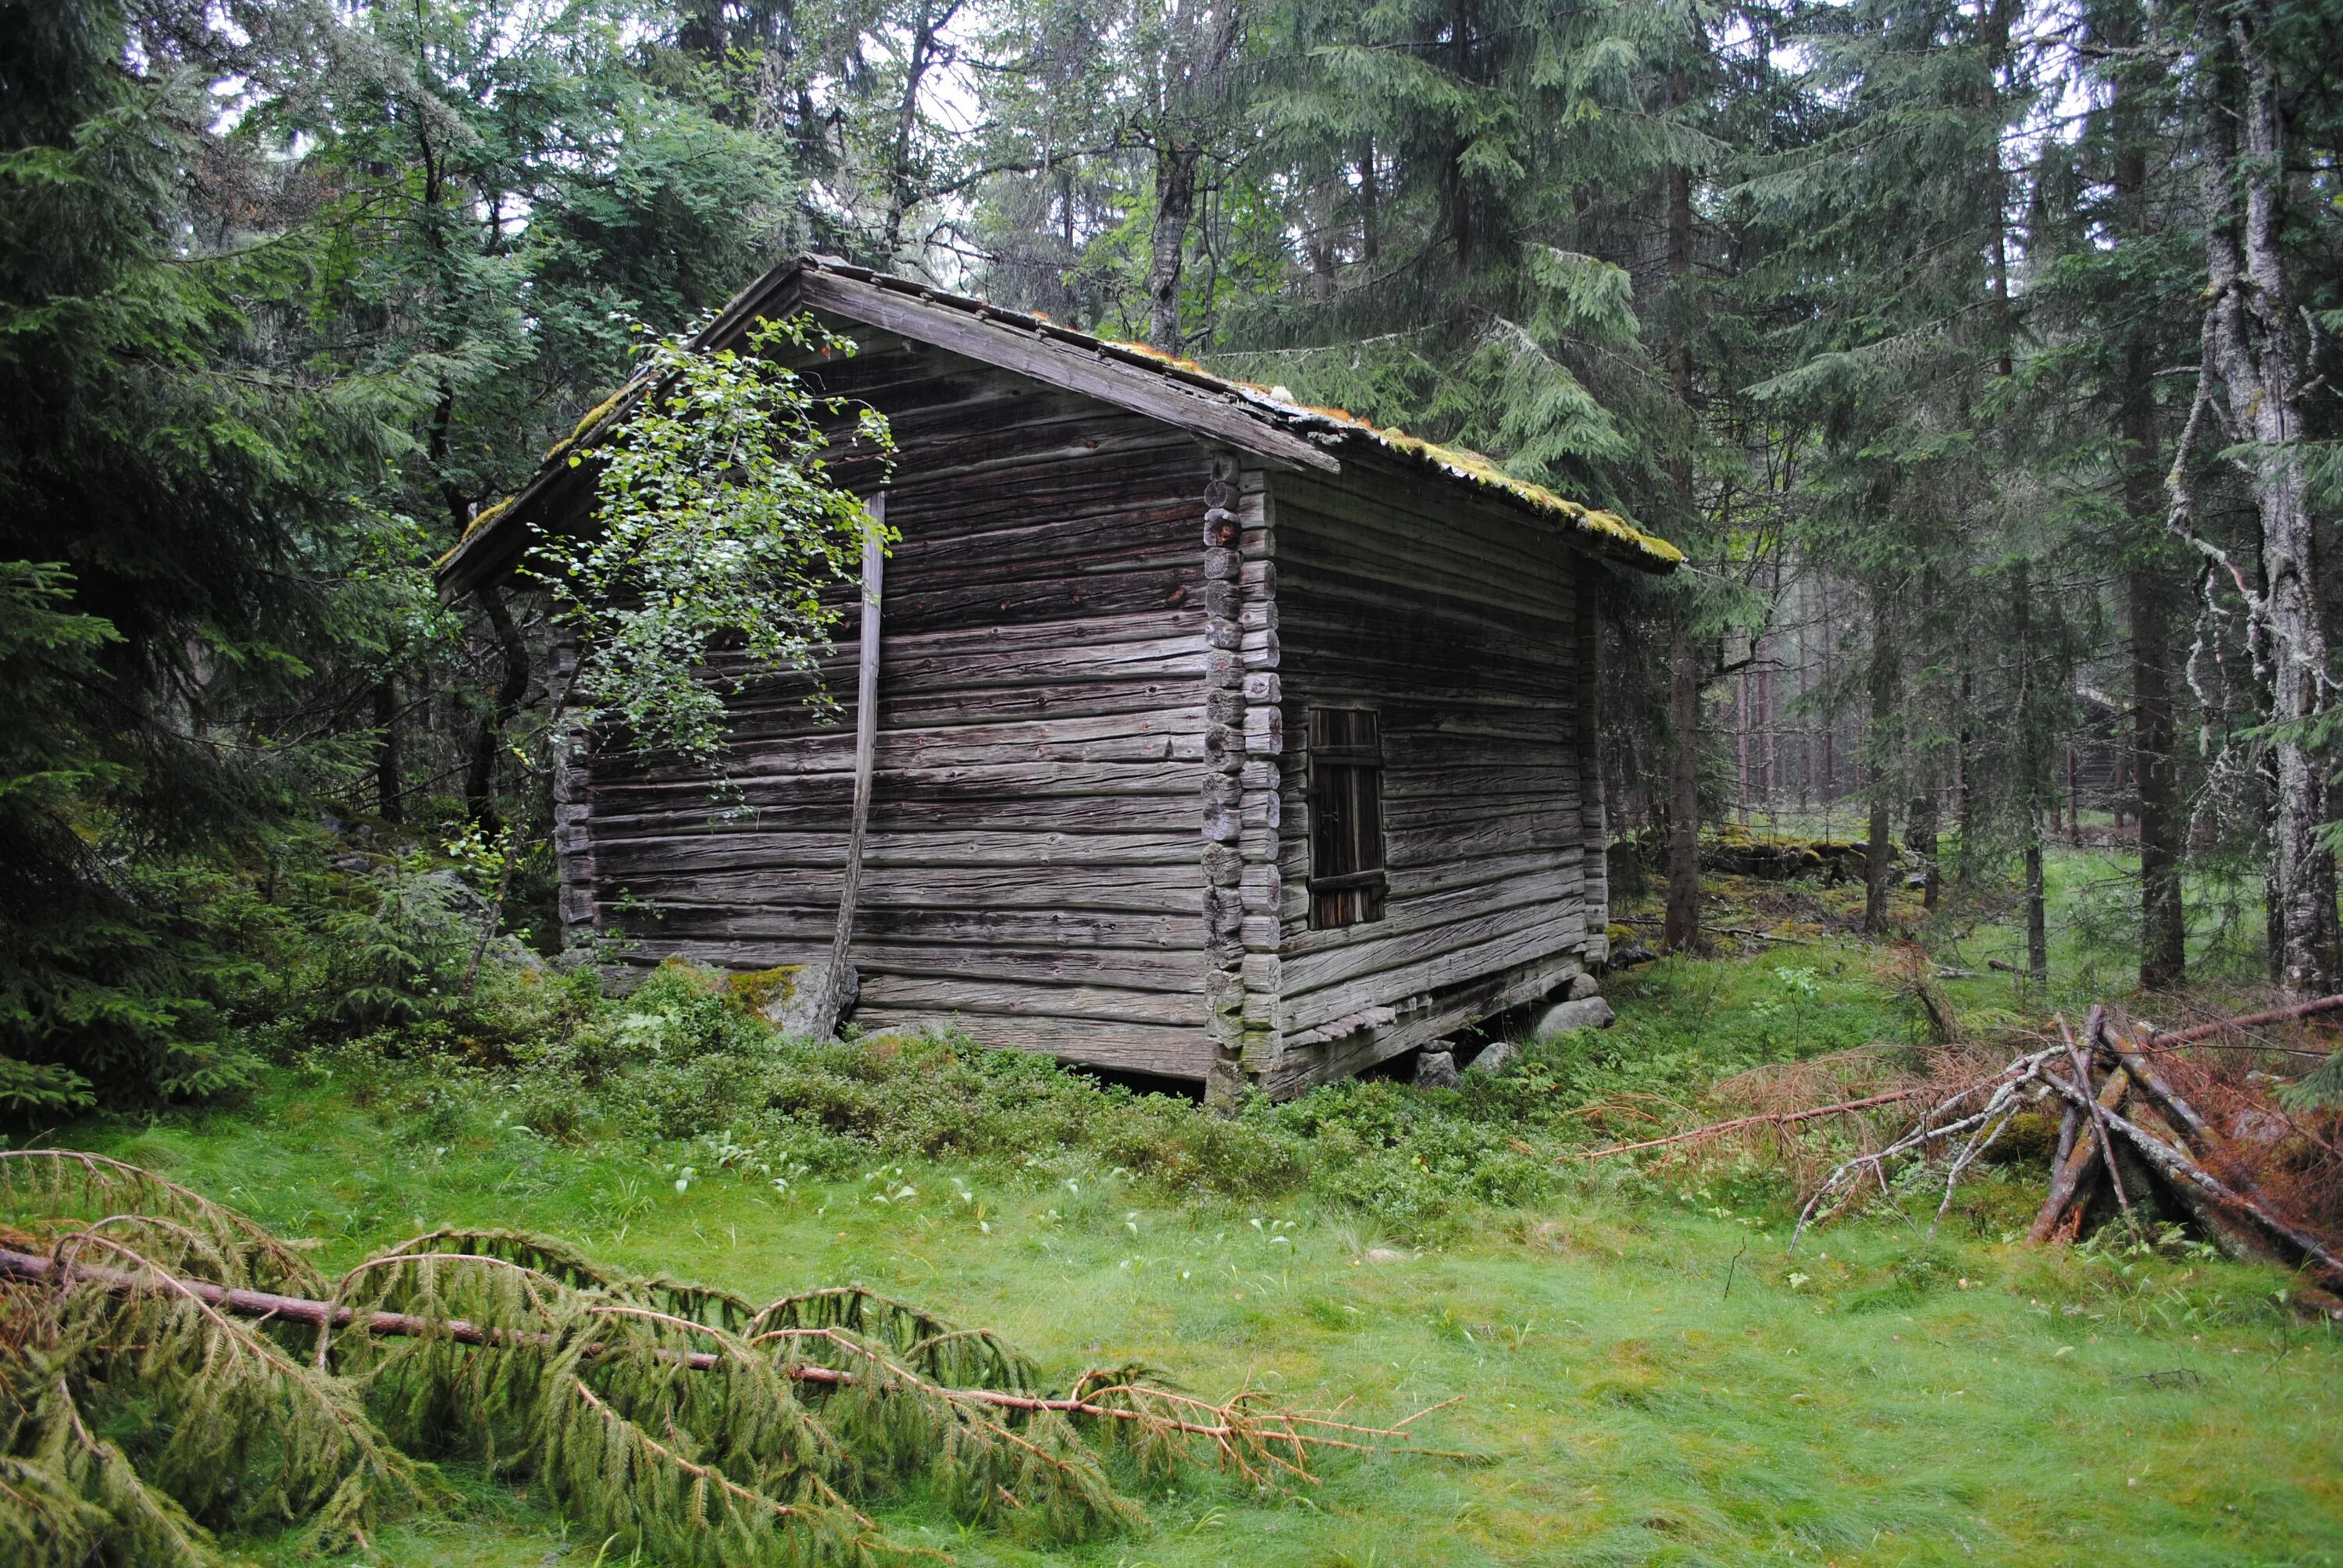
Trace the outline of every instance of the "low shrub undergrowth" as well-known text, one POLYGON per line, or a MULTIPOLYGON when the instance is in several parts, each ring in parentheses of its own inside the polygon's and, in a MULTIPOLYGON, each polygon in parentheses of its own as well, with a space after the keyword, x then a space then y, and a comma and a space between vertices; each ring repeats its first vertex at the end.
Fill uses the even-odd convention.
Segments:
MULTIPOLYGON (((1501 1073, 1470 1073, 1458 1090, 1424 1091, 1381 1078, 1336 1082, 1282 1104, 1253 1099, 1224 1117, 1178 1096, 1138 1091, 1041 1058, 983 1049, 959 1033, 877 1035, 822 1044, 781 1036, 720 975, 670 962, 624 999, 605 999, 591 970, 491 970, 464 1020, 424 1020, 305 1050, 302 1058, 395 1127, 434 1145, 517 1129, 555 1142, 693 1147, 695 1167, 782 1180, 850 1176, 878 1162, 916 1160, 1059 1178, 1075 1164, 1176 1193, 1262 1201, 1303 1195, 1398 1234, 1427 1238, 1475 1211, 1534 1203, 1586 1177, 1559 1152, 1594 1135, 1581 1113, 1588 1099, 1651 1081, 1649 1042, 1631 1030, 1532 1041, 1501 1073)), ((1691 1044, 1671 1057, 1686 1093, 1748 1054, 1745 1041, 1720 1060, 1691 1044)))

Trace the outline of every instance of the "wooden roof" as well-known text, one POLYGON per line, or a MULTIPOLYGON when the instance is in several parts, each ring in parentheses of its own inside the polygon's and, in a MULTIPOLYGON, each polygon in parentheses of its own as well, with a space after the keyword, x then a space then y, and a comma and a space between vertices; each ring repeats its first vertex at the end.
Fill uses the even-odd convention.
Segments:
MULTIPOLYGON (((833 259, 807 256, 790 259, 740 292, 695 341, 702 349, 731 346, 755 319, 811 310, 880 328, 1174 425, 1281 466, 1339 474, 1347 457, 1399 462, 1508 504, 1564 531, 1580 548, 1646 572, 1670 572, 1684 558, 1677 548, 1607 511, 1594 509, 1510 475, 1487 457, 1373 425, 1343 411, 1302 405, 1278 390, 1213 376, 1196 363, 1073 330, 1041 317, 833 259)), ((512 567, 526 548, 529 516, 583 495, 593 469, 571 467, 570 454, 597 443, 622 420, 647 387, 639 376, 587 415, 516 496, 483 510, 437 568, 441 594, 451 600, 512 567)))

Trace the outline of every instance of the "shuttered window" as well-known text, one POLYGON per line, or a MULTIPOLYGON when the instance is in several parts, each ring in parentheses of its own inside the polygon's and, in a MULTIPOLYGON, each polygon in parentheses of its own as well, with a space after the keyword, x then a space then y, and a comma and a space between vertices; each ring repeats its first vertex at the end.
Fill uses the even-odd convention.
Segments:
POLYGON ((1312 844, 1311 923, 1313 929, 1334 928, 1382 919, 1387 888, 1381 809, 1382 758, 1376 712, 1362 709, 1311 709, 1307 715, 1312 844))

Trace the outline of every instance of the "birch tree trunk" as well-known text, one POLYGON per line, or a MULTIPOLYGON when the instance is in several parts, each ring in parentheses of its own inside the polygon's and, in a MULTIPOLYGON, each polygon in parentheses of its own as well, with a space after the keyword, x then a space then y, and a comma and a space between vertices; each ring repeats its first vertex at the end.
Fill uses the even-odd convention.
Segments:
POLYGON ((1144 131, 1154 150, 1154 187, 1148 279, 1151 344, 1166 354, 1183 354, 1187 341, 1182 320, 1181 296, 1186 241, 1196 213, 1200 168, 1229 98, 1227 75, 1233 65, 1242 30, 1240 0, 1177 0, 1166 16, 1152 122, 1144 131))
POLYGON ((1148 287, 1151 315, 1151 342, 1154 347, 1171 356, 1183 353, 1185 341, 1181 320, 1180 297, 1186 236, 1193 216, 1199 153, 1192 146, 1171 145, 1159 147, 1155 160, 1155 203, 1151 232, 1151 256, 1148 287))
POLYGON ((2335 975, 2335 866, 2318 834, 2324 817, 2324 774, 2305 734, 2327 706, 2327 650, 2317 599, 2318 562, 2300 450, 2302 349, 2280 244, 2284 127, 2268 45, 2268 5, 2201 12, 2207 75, 2232 101, 2205 104, 2208 310, 2205 343, 2209 367, 2220 383, 2233 440, 2253 446, 2248 476, 2258 516, 2264 627, 2273 729, 2272 874, 2276 894, 2276 975, 2285 990, 2323 993, 2335 975))

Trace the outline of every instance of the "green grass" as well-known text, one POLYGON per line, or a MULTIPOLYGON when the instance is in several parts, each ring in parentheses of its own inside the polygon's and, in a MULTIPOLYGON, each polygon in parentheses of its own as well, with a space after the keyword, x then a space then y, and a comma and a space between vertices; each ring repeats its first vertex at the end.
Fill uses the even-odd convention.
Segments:
MULTIPOLYGON (((2343 1353, 2271 1301, 2283 1278, 2189 1257, 2037 1254, 2007 1241, 2039 1197, 2027 1171, 2001 1172, 1967 1191, 1943 1231, 1879 1215, 1822 1231, 1787 1260, 1782 1187, 1756 1167, 1643 1176, 1614 1166, 1562 1177, 1529 1207, 1462 1206, 1419 1251, 1299 1186, 1261 1206, 1112 1171, 1091 1149, 990 1149, 789 1182, 715 1168, 705 1145, 593 1134, 562 1144, 516 1128, 481 1080, 428 1080, 359 1091, 325 1058, 274 1072, 253 1102, 205 1114, 82 1126, 69 1141, 157 1167, 287 1233, 315 1238, 328 1269, 414 1231, 444 1222, 520 1226, 561 1235, 615 1262, 698 1277, 759 1296, 856 1280, 1006 1332, 1066 1378, 1088 1363, 1144 1359, 1192 1390, 1219 1396, 1244 1385, 1383 1420, 1462 1396, 1419 1424, 1426 1443, 1479 1458, 1397 1454, 1331 1463, 1322 1486, 1264 1498, 1212 1473, 1147 1492, 1151 1533, 1051 1552, 958 1526, 914 1495, 880 1516, 897 1536, 964 1562, 1199 1564, 1871 1563, 2210 1564, 2343 1562, 2343 1353), (1404 1261, 1364 1261, 1372 1246, 1405 1251, 1404 1261)), ((1903 1015, 1852 953, 1843 974, 1769 956, 1755 961, 1668 965, 1621 990, 1630 1026, 1575 1060, 1587 1090, 1641 1075, 1681 1088, 1739 1060, 1862 1040, 1903 1015), (1795 998, 1800 1039, 1752 1045, 1748 1010, 1775 993, 1795 998), (1777 978, 1781 968, 1816 968, 1819 999, 1777 978)), ((406 1564, 592 1563, 600 1543, 577 1540, 526 1495, 461 1475, 463 1509, 388 1529, 369 1561, 406 1564)), ((307 1561, 292 1537, 245 1545, 272 1562, 307 1561)))

